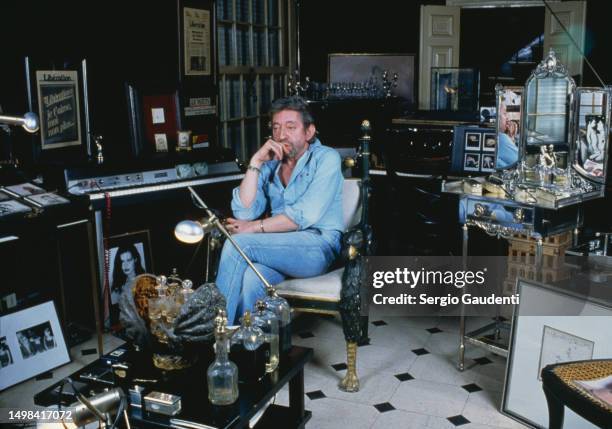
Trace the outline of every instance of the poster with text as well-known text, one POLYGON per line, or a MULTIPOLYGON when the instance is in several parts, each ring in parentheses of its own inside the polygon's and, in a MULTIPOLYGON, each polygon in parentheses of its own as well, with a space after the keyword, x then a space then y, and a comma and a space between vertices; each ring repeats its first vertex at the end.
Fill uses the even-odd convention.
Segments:
POLYGON ((36 71, 39 110, 41 139, 42 150, 71 146, 81 145, 81 131, 79 97, 78 78, 77 71, 36 71))
POLYGON ((183 8, 184 36, 184 63, 185 75, 189 76, 206 75, 211 75, 211 48, 210 44, 211 38, 210 15, 210 11, 206 10, 191 8, 183 8))

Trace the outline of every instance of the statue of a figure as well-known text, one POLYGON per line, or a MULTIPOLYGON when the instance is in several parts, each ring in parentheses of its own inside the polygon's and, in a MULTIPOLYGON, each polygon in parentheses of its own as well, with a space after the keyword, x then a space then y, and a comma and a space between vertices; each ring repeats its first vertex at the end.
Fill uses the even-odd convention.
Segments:
POLYGON ((539 158, 539 162, 540 166, 548 168, 555 168, 557 163, 556 156, 554 152, 554 147, 552 144, 547 146, 543 144, 540 148, 541 153, 539 158))

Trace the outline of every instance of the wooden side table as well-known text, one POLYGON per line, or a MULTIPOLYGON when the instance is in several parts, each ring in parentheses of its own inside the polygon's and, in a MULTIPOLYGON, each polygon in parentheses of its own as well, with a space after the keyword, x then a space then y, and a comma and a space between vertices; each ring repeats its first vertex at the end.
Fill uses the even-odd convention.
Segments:
POLYGON ((588 392, 578 387, 575 381, 582 380, 593 380, 603 378, 612 375, 612 359, 593 360, 562 363, 546 366, 542 371, 542 385, 547 401, 549 412, 549 429, 559 429, 563 428, 564 408, 566 406, 582 417, 601 428, 612 429, 612 406, 592 395, 588 392))

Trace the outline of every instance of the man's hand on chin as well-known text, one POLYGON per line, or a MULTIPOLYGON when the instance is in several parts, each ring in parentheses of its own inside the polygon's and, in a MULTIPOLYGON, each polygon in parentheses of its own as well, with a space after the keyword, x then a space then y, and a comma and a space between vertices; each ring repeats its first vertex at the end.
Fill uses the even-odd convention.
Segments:
POLYGON ((226 220, 225 228, 232 234, 251 233, 258 232, 258 221, 252 221, 240 220, 229 217, 226 220))

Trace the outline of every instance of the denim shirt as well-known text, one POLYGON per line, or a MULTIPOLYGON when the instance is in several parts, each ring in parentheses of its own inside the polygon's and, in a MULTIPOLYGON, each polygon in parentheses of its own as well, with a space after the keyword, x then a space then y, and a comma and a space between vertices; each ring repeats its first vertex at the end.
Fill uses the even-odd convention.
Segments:
POLYGON ((511 165, 516 163, 518 160, 518 147, 514 142, 507 134, 503 133, 498 133, 498 148, 497 153, 496 168, 505 168, 511 165))
POLYGON ((235 218, 243 220, 253 220, 259 218, 269 207, 272 215, 284 214, 298 226, 298 230, 307 230, 312 229, 321 234, 335 250, 339 250, 341 234, 343 230, 342 197, 343 181, 340 157, 336 150, 322 145, 317 138, 309 146, 306 152, 299 158, 286 187, 282 184, 279 174, 281 161, 271 160, 262 165, 258 180, 258 187, 255 199, 248 209, 241 203, 238 186, 233 191, 232 208, 235 218))

